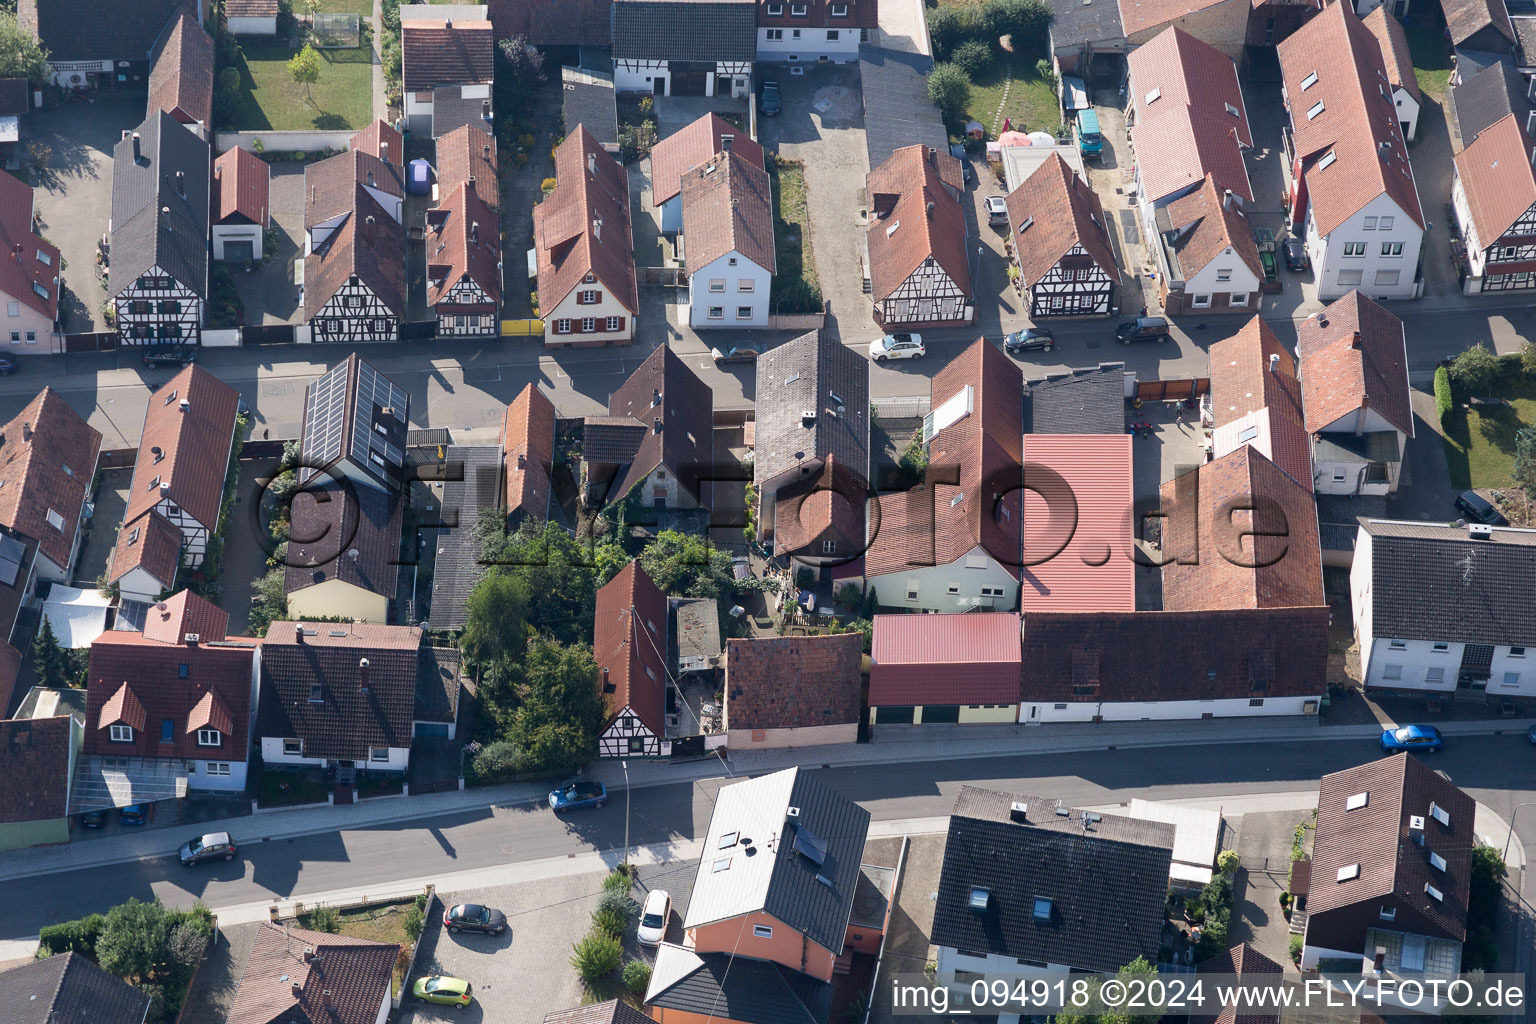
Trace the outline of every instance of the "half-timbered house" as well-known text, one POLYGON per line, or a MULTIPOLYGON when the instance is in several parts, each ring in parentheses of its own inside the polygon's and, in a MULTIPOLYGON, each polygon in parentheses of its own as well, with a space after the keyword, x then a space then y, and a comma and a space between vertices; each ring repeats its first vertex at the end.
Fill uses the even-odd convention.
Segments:
POLYGON ((427 302, 437 318, 439 336, 494 336, 499 333, 498 314, 502 270, 499 247, 499 214, 482 200, 467 180, 450 193, 440 206, 427 212, 427 302))
POLYGON ((614 0, 612 7, 612 49, 615 89, 619 92, 640 92, 658 95, 744 97, 750 89, 752 65, 757 56, 757 0, 614 0))
POLYGON ((499 186, 497 175, 497 150, 495 137, 484 129, 474 125, 464 125, 436 140, 436 174, 440 195, 450 195, 459 185, 467 182, 475 194, 490 208, 499 209, 500 203, 499 186))
POLYGON ((134 130, 125 134, 114 149, 112 214, 110 226, 111 258, 108 280, 117 330, 125 345, 199 344, 209 277, 209 198, 211 159, 209 144, 159 109, 134 130))
POLYGON ((1019 288, 1028 301, 1030 316, 1109 314, 1118 273, 1104 220, 1104 214, 1098 197, 1059 155, 1055 155, 1040 165, 1007 198, 1010 244, 1020 271, 1019 288))
POLYGON ((1536 167, 1536 146, 1525 124, 1512 112, 1482 131, 1456 156, 1452 200, 1467 254, 1461 290, 1467 295, 1536 288, 1536 167))
POLYGON ((957 196, 964 190, 959 161, 945 152, 922 145, 901 147, 867 176, 866 185, 872 214, 868 238, 869 279, 876 323, 888 328, 908 328, 920 325, 963 325, 974 321, 975 309, 968 259, 968 237, 965 217, 957 196))
POLYGON ((636 560, 631 562, 596 593, 594 648, 607 715, 599 736, 599 757, 659 756, 664 753, 668 636, 668 600, 636 560))

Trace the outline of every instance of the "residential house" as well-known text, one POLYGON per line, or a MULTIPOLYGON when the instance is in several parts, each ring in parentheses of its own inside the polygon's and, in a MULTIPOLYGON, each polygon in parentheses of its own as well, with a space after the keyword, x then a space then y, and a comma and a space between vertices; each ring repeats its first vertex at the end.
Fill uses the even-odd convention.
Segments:
POLYGON ((1362 518, 1349 580, 1355 633, 1361 654, 1361 677, 1369 690, 1478 698, 1481 692, 1490 700, 1536 694, 1536 669, 1526 668, 1536 654, 1536 625, 1522 596, 1536 583, 1536 531, 1472 524, 1463 526, 1362 518))
POLYGON ((0 244, 16 258, 0 261, 0 302, 4 302, 6 314, 4 329, 8 343, 2 352, 10 357, 53 352, 59 314, 61 259, 58 249, 35 232, 35 209, 33 189, 10 174, 0 174, 0 244))
POLYGON ((230 33, 236 35, 263 36, 277 36, 277 20, 280 8, 279 0, 225 0, 225 12, 226 24, 230 33))
POLYGON ((1040 611, 1134 611, 1137 602, 1129 511, 1133 505, 1132 437, 1122 430, 1113 434, 1031 434, 1023 436, 1023 551, 1019 608, 1027 615, 1040 611))
POLYGON ((664 743, 668 684, 668 604, 666 595, 660 591, 635 559, 596 592, 594 647, 607 714, 599 736, 599 757, 662 756, 670 752, 670 744, 664 743))
POLYGON ((562 110, 565 124, 584 124, 605 151, 616 158, 620 155, 619 129, 617 115, 617 100, 611 71, 600 71, 578 67, 562 66, 561 71, 563 89, 562 110))
POLYGON ((703 165, 684 172, 680 187, 683 226, 681 239, 689 288, 690 324, 695 328, 724 327, 745 328, 770 326, 770 289, 776 265, 771 188, 767 171, 732 149, 715 154, 703 165))
POLYGON ((1418 121, 1422 100, 1404 27, 1399 19, 1382 6, 1363 15, 1363 24, 1378 41, 1385 66, 1393 104, 1396 109, 1401 133, 1408 142, 1416 140, 1418 121))
POLYGON ((1235 60, 1242 57, 1249 23, 1249 4, 1227 0, 1119 0, 1120 17, 1127 45, 1131 49, 1145 45, 1170 28, 1176 28, 1235 60))
POLYGON ((253 1024, 280 1021, 284 1024, 385 1024, 392 1009, 391 988, 395 963, 403 948, 399 945, 263 922, 255 937, 229 1011, 229 1024, 253 1024))
POLYGON ((397 492, 404 486, 405 451, 410 410, 409 393, 354 352, 306 387, 301 459, 303 483, 317 476, 345 477, 360 487, 397 492))
MULTIPOLYGON (((83 539, 82 533, 103 435, 92 427, 51 387, 46 387, 0 430, 0 521, 0 534, 35 551, 35 563, 29 553, 27 574, 13 574, 0 565, 0 582, 10 587, 20 582, 24 593, 31 594, 34 578, 62 582, 69 580, 83 539)), ((8 640, 12 620, 6 618, 1 625, 8 640)))
POLYGON ((661 230, 669 235, 683 228, 681 183, 688 172, 709 162, 716 154, 731 153, 759 168, 765 167, 762 146, 747 133, 712 111, 656 143, 651 152, 652 170, 652 203, 660 212, 661 230))
POLYGON ((1027 613, 1024 621, 1020 721, 1029 723, 1069 721, 1134 721, 1315 714, 1326 690, 1329 608, 1317 607, 1236 610, 1027 613))
MULTIPOLYGON (((434 18, 428 16, 401 18, 401 88, 407 125, 412 135, 435 138, 472 121, 451 109, 468 105, 482 122, 478 127, 489 128, 492 121, 492 88, 494 76, 495 39, 491 22, 483 18, 470 20, 447 14, 434 18), (438 99, 448 100, 446 108, 438 110, 438 99)), ((424 14, 431 15, 430 4, 424 14)))
POLYGON ((729 747, 733 750, 852 743, 857 739, 861 700, 862 639, 856 632, 826 636, 794 636, 728 640, 725 661, 725 724, 729 747))
POLYGON ((548 1013, 544 1016, 543 1024, 651 1024, 651 1018, 622 999, 615 999, 600 1003, 595 1003, 548 1013))
POLYGON ((440 195, 452 194, 461 184, 467 183, 473 192, 487 207, 500 211, 500 190, 497 172, 496 138, 484 128, 468 123, 436 139, 436 178, 440 195))
POLYGON ((1254 229, 1232 191, 1218 189, 1209 172, 1199 188, 1160 208, 1155 214, 1159 231, 1156 253, 1162 273, 1159 282, 1159 301, 1169 315, 1208 309, 1213 312, 1257 312, 1264 272, 1253 235, 1254 229))
POLYGON ((265 233, 271 227, 270 208, 270 166, 254 153, 237 146, 226 151, 214 161, 211 216, 211 231, 213 258, 220 261, 249 262, 263 260, 265 233))
POLYGON ((1307 915, 1300 967, 1309 971, 1324 962, 1345 962, 1363 974, 1421 973, 1442 977, 1460 972, 1471 883, 1475 804, 1472 798, 1413 755, 1399 754, 1322 776, 1306 897, 1307 915))
POLYGON ((1056 154, 1039 166, 1006 199, 1011 250, 1020 272, 1017 288, 1027 299, 1031 319, 1057 315, 1109 314, 1119 274, 1097 193, 1056 154))
POLYGON ((867 234, 868 274, 876 324, 890 330, 907 329, 921 325, 964 325, 975 320, 975 300, 970 277, 968 228, 958 197, 964 190, 959 162, 946 151, 914 144, 897 149, 865 178, 872 220, 867 234))
POLYGON ((1049 27, 1049 43, 1053 62, 1060 75, 1077 77, 1086 80, 1111 76, 1117 78, 1123 71, 1126 48, 1125 32, 1118 3, 1083 4, 1078 0, 1050 0, 1048 5, 1053 15, 1049 27))
POLYGON ((656 95, 745 97, 750 89, 752 66, 757 57, 757 0, 612 0, 612 51, 615 87, 619 93, 643 93, 656 95))
POLYGON ((258 726, 264 768, 298 765, 318 765, 402 773, 408 766, 414 721, 418 674, 424 664, 435 674, 437 666, 421 656, 421 629, 414 627, 373 624, 278 622, 271 625, 262 643, 258 726))
POLYGON ((114 149, 112 207, 109 229, 112 257, 107 280, 116 329, 124 344, 138 346, 158 344, 200 344, 205 301, 209 293, 209 203, 211 159, 208 142, 187 130, 167 112, 155 109, 143 123, 119 141, 114 149))
POLYGON ((868 700, 871 724, 1010 722, 1017 721, 1020 671, 1020 617, 1017 613, 980 611, 963 615, 917 616, 902 614, 879 614, 874 616, 868 700))
POLYGON ((504 470, 506 487, 504 503, 511 525, 516 526, 525 520, 540 524, 548 520, 554 502, 551 483, 555 435, 556 410, 552 403, 534 384, 529 383, 509 405, 504 420, 501 440, 505 463, 504 470))
POLYGON ((498 39, 521 35, 534 45, 546 51, 554 49, 573 58, 568 62, 574 64, 580 46, 608 47, 611 43, 612 0, 488 0, 488 11, 498 39))
POLYGON ((627 179, 622 167, 604 151, 590 131, 577 124, 555 152, 556 187, 534 210, 534 233, 540 314, 545 322, 546 345, 590 345, 628 343, 633 337, 638 302, 627 179))
MULTIPOLYGON (((1250 943, 1244 942, 1203 961, 1196 969, 1197 974, 1209 976, 1234 976, 1241 984, 1270 985, 1279 983, 1279 976, 1284 973, 1280 965, 1255 949, 1250 943)), ((1255 1012, 1245 999, 1234 992, 1229 992, 1218 1013, 1211 1015, 1190 1015, 1196 1024, 1238 1024, 1239 1020, 1246 1024, 1280 1024, 1280 1014, 1278 1008, 1268 1012, 1255 1012)))
POLYGON ((6 1007, 12 1024, 54 1024, 59 1021, 88 1019, 94 1024, 147 1024, 152 1003, 151 995, 102 969, 81 953, 70 951, 0 971, 0 1006, 6 1007))
MULTIPOLYGON (((1255 0, 1249 19, 1247 41, 1249 46, 1271 47, 1288 37, 1318 9, 1316 5, 1306 0, 1255 0)), ((1382 0, 1360 0, 1357 13, 1367 11, 1382 0)), ((1404 14, 1409 0, 1394 0, 1394 9, 1404 14)))
POLYGON ((1526 129, 1528 135, 1536 136, 1536 123, 1532 122, 1533 99, 1536 95, 1536 85, 1522 74, 1507 60, 1499 60, 1475 71, 1466 68, 1449 90, 1446 109, 1449 114, 1454 137, 1458 138, 1463 148, 1470 145, 1483 131, 1512 113, 1526 129))
POLYGON ((1405 299, 1417 296, 1417 268, 1425 222, 1403 136, 1400 115, 1388 86, 1390 79, 1379 41, 1346 4, 1330 5, 1279 46, 1284 95, 1291 123, 1284 140, 1290 229, 1307 247, 1321 299, 1328 302, 1357 287, 1376 299, 1405 299))
POLYGON ((72 89, 108 88, 144 82, 150 72, 153 55, 174 21, 185 10, 201 23, 202 6, 182 0, 150 0, 129 6, 109 0, 19 0, 16 10, 19 26, 41 44, 47 54, 53 84, 72 89))
MULTIPOLYGON (((971 975, 1014 977, 1065 977, 1069 972, 1111 974, 1138 957, 1155 959, 1163 926, 1175 831, 1172 825, 1116 815, 1080 812, 1057 800, 963 786, 950 817, 929 940, 938 947, 937 974, 944 984, 966 989, 971 975)), ((1000 1023, 1018 1024, 1018 1015, 1000 1014, 1000 1023)))
POLYGON ((1123 362, 1109 362, 1090 368, 1072 369, 1025 381, 1023 426, 1025 434, 1122 434, 1126 428, 1126 394, 1128 373, 1123 362))
POLYGON ((481 199, 474 187, 466 181, 448 194, 437 208, 427 211, 427 303, 436 315, 439 337, 486 336, 498 337, 502 270, 499 241, 499 213, 481 199))
POLYGON ((859 45, 869 34, 870 30, 879 28, 877 0, 807 0, 801 3, 756 0, 757 14, 756 60, 760 62, 789 62, 849 63, 859 60, 859 45))
MULTIPOLYGON (((71 784, 82 739, 82 723, 68 712, 56 716, 0 720, 0 772, 7 781, 0 794, 0 851, 69 842, 72 822, 70 808, 71 784)), ((0 994, 0 1005, 15 1011, 17 1007, 0 994)), ((0 972, 0 993, 5 991, 7 972, 0 972)))
POLYGON ((480 511, 499 507, 501 497, 502 471, 505 458, 501 446, 493 444, 446 445, 440 465, 440 510, 436 518, 435 557, 431 579, 430 625, 436 630, 464 630, 468 621, 467 601, 489 568, 478 530, 480 511))
POLYGON ((201 25, 195 11, 183 10, 171 23, 154 59, 149 79, 149 115, 162 111, 205 138, 212 127, 212 101, 215 65, 213 41, 201 25))
POLYGON ((1311 444, 1303 411, 1303 385, 1297 378, 1297 361, 1262 320, 1255 316, 1235 335, 1210 346, 1210 407, 1214 429, 1211 436, 1213 457, 1222 458, 1245 446, 1252 446, 1296 483, 1310 491, 1313 487, 1311 444))
POLYGON ((927 79, 936 62, 928 54, 890 47, 867 44, 860 47, 859 77, 865 128, 865 142, 868 167, 875 168, 885 163, 897 149, 910 145, 922 145, 940 152, 948 152, 949 140, 942 116, 928 95, 927 79))
POLYGON ((1162 234, 1157 212, 1174 201, 1203 187, 1208 177, 1223 197, 1229 190, 1237 201, 1252 202, 1254 195, 1243 155, 1254 143, 1232 57, 1176 27, 1167 29, 1131 52, 1128 59, 1130 105, 1126 114, 1136 159, 1135 184, 1140 197, 1144 233, 1150 238, 1162 234))
POLYGON ((1513 53, 1518 45, 1518 38, 1504 0, 1447 0, 1443 5, 1447 34, 1455 51, 1469 50, 1501 54, 1513 53))
POLYGON ((126 602, 150 603, 174 591, 183 563, 183 537, 180 527, 158 512, 141 516, 133 526, 120 529, 108 565, 108 578, 117 588, 120 599, 126 602))
POLYGON ((246 790, 261 662, 260 640, 228 635, 228 615, 201 597, 185 590, 149 608, 143 631, 108 630, 91 644, 84 743, 86 762, 77 776, 76 807, 85 811, 183 795, 190 789, 240 793, 246 790))
POLYGON ((879 523, 872 524, 864 564, 866 586, 877 587, 882 606, 939 611, 1002 610, 1017 607, 1023 556, 1021 531, 1023 470, 1021 401, 1022 375, 1014 361, 980 338, 940 370, 931 381, 931 411, 924 420, 922 435, 929 459, 927 486, 879 495, 879 523))
MULTIPOLYGON (((1485 128, 1454 158, 1455 172, 1451 200, 1466 251, 1461 291, 1466 295, 1536 288, 1536 170, 1531 162, 1536 150, 1531 131, 1536 125, 1536 112, 1527 112, 1524 123, 1514 111, 1485 128)), ((1479 81, 1494 73, 1491 68, 1478 76, 1479 81)))
POLYGON ((610 504, 634 497, 647 509, 709 508, 712 504, 713 430, 713 393, 669 346, 659 346, 609 398, 607 417, 587 417, 582 452, 584 482, 589 495, 610 504))
POLYGON ((1414 434, 1404 328, 1401 319, 1359 292, 1352 292, 1298 325, 1298 345, 1307 431, 1311 436, 1314 487, 1321 494, 1388 494, 1398 489, 1407 442, 1414 434))
MULTIPOLYGON (((720 670, 723 664, 724 650, 721 639, 719 607, 714 598, 668 598, 670 617, 669 630, 671 638, 669 655, 677 677, 690 676, 690 681, 705 682, 711 685, 711 697, 715 691, 714 686, 720 679, 720 670)), ((680 707, 668 714, 667 728, 691 735, 704 731, 718 731, 704 729, 702 721, 695 721, 692 707, 685 711, 680 707)))

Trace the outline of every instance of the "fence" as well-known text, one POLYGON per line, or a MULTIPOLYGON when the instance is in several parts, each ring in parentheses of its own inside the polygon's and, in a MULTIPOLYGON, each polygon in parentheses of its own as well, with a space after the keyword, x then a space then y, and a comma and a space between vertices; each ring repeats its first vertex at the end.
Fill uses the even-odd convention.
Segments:
POLYGON ((540 319, 526 319, 522 320, 500 320, 500 334, 505 337, 521 337, 542 336, 545 328, 544 321, 540 319))
POLYGON ((1196 378, 1192 379, 1161 381, 1137 381, 1135 399, 1139 401, 1161 401, 1182 400, 1203 395, 1210 391, 1210 378, 1196 378))
POLYGON ((295 329, 293 325, 280 324, 276 325, 251 325, 241 328, 240 333, 241 343, 245 345, 290 344, 295 342, 295 329))
POLYGON ((770 315, 768 325, 769 329, 782 330, 798 330, 802 331, 819 330, 825 326, 825 313, 815 313, 813 314, 783 315, 770 315))
POLYGON ((871 419, 877 418, 882 420, 920 418, 928 414, 931 404, 929 396, 911 396, 907 397, 883 398, 871 402, 871 419))
POLYGON ((63 338, 65 352, 115 351, 119 346, 119 335, 114 331, 104 332, 66 334, 63 338))
POLYGON ((256 153, 255 142, 260 139, 263 152, 312 153, 328 150, 345 151, 354 133, 349 131, 261 131, 257 132, 218 132, 214 134, 214 148, 219 154, 237 146, 256 153))
POLYGON ((229 329, 203 330, 201 337, 201 346, 206 347, 239 347, 241 343, 241 331, 238 327, 229 329))
POLYGON ((673 267, 637 267, 636 271, 638 283, 645 284, 678 287, 683 284, 681 268, 673 267))
POLYGON ((134 466, 137 456, 137 448, 101 450, 99 457, 98 467, 102 470, 111 470, 127 468, 134 466))

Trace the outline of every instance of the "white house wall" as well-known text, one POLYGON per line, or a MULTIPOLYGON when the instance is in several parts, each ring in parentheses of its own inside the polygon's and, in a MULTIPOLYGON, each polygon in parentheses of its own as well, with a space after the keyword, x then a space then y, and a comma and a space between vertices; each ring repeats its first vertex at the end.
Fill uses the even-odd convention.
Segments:
POLYGON ((1404 133, 1407 141, 1415 141, 1420 110, 1420 104, 1404 89, 1399 87, 1394 90, 1393 97, 1399 123, 1407 126, 1404 133))
POLYGON ((570 344, 605 344, 626 343, 632 340, 634 329, 634 313, 622 305, 609 288, 601 282, 591 284, 579 284, 552 309, 545 309, 542 305, 543 299, 541 295, 541 314, 544 318, 546 343, 555 345, 570 344), (596 326, 601 326, 611 315, 623 318, 623 329, 614 332, 604 331, 582 332, 581 327, 583 318, 593 318, 596 326), (579 304, 577 300, 578 292, 585 289, 597 289, 601 294, 601 300, 594 304, 579 304), (571 319, 572 333, 556 333, 557 323, 563 319, 571 319))
POLYGON ((1252 304, 1258 295, 1261 281, 1230 245, 1198 272, 1186 280, 1184 291, 1189 300, 1191 309, 1208 308, 1194 305, 1195 296, 1231 295, 1236 294, 1245 296, 1243 303, 1234 303, 1240 307, 1252 304), (1222 271, 1226 271, 1230 278, 1225 281, 1219 280, 1222 271))
POLYGON ((229 17, 227 21, 228 30, 235 35, 275 36, 277 30, 275 17, 229 17))
MULTIPOLYGON (((1406 689, 1445 693, 1456 690, 1459 671, 1465 651, 1465 643, 1448 639, 1443 641, 1448 647, 1442 651, 1434 650, 1434 640, 1398 640, 1381 636, 1373 639, 1370 656, 1361 660, 1370 666, 1364 676, 1365 686, 1392 689, 1406 689), (1434 681, 1427 676, 1434 670, 1440 671, 1440 678, 1434 681)), ((1511 656, 1509 645, 1495 645, 1486 691, 1492 697, 1527 697, 1536 694, 1536 649, 1519 656, 1511 656), (1511 684, 1504 681, 1507 673, 1513 673, 1518 679, 1511 684)))
POLYGON ((988 611, 1010 611, 1017 607, 1020 582, 1004 567, 978 546, 964 557, 946 565, 907 568, 868 578, 868 585, 877 588, 880 604, 887 606, 939 612, 988 611), (1001 596, 983 597, 982 588, 1002 589, 1001 596), (914 601, 907 598, 912 581, 917 583, 918 596, 914 601), (978 563, 974 566, 968 564, 973 558, 978 563))
POLYGON ((769 322, 769 302, 772 274, 741 254, 733 251, 711 262, 690 276, 690 325, 695 328, 751 328, 766 327, 769 322), (709 317, 710 307, 720 307, 723 315, 717 319, 709 317), (710 292, 710 283, 716 281, 722 282, 724 291, 710 292), (743 319, 738 315, 744 307, 750 315, 743 319), (751 291, 741 291, 743 286, 749 287, 751 291))
MULTIPOLYGON (((1415 277, 1422 241, 1423 230, 1386 194, 1380 194, 1322 239, 1317 233, 1312 207, 1308 206, 1306 238, 1316 271, 1319 300, 1331 301, 1357 289, 1364 295, 1377 300, 1410 299, 1415 297, 1416 287, 1415 277), (1382 216, 1393 217, 1391 230, 1365 230, 1366 218, 1375 218, 1378 225, 1382 216), (1343 255, 1346 243, 1365 243, 1365 255, 1347 257, 1343 255), (1402 243, 1400 256, 1381 256, 1382 243, 1402 243), (1394 284, 1377 284, 1377 274, 1398 270, 1398 281, 1394 284), (1340 276, 1360 272, 1358 284, 1352 277, 1340 276)), ((1350 169, 1341 165, 1339 169, 1347 173, 1350 169)))
POLYGON ((1026 724, 1065 722, 1091 722, 1097 716, 1106 721, 1147 721, 1198 720, 1208 716, 1219 718, 1301 715, 1309 713, 1307 703, 1312 703, 1311 714, 1315 712, 1326 682, 1318 679, 1319 693, 1311 696, 1219 699, 1203 700, 1093 702, 1089 701, 1054 702, 1026 701, 1021 704, 1019 722, 1026 724))
POLYGON ((229 765, 229 775, 209 775, 208 770, 209 760, 191 760, 192 769, 188 774, 188 785, 189 789, 231 792, 243 792, 246 786, 248 770, 247 762, 234 760, 227 761, 216 758, 212 760, 229 765))
MULTIPOLYGON (((264 765, 268 768, 305 765, 312 766, 324 766, 333 759, 288 755, 283 754, 284 737, 262 737, 261 746, 264 765)), ((409 761, 409 747, 389 747, 389 758, 385 761, 370 761, 366 754, 354 760, 358 769, 394 771, 406 771, 409 761)))
POLYGON ((0 353, 9 356, 43 355, 54 354, 55 348, 53 341, 53 323, 47 316, 20 300, 8 295, 0 294, 5 314, 0 336, 4 343, 0 347, 0 353))
POLYGON ((1364 528, 1357 528, 1354 556, 1350 570, 1350 590, 1354 637, 1361 652, 1361 673, 1367 673, 1370 668, 1373 634, 1372 537, 1364 528))
MULTIPOLYGON (((157 601, 164 590, 169 588, 153 578, 148 572, 139 567, 134 567, 118 581, 119 594, 122 598, 147 602, 157 601)), ((172 585, 175 581, 169 581, 172 585)))
POLYGON ((859 28, 792 27, 786 26, 758 27, 757 58, 759 62, 782 63, 827 61, 837 63, 857 61, 861 33, 859 28), (776 33, 780 38, 771 38, 776 33))

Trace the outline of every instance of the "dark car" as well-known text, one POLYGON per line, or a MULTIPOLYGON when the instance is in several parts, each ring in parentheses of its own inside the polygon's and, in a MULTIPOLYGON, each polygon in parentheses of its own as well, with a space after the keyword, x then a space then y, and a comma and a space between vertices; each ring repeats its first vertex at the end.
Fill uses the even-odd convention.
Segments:
POLYGON ((779 86, 777 82, 772 80, 765 80, 761 88, 760 111, 765 116, 777 116, 781 111, 781 103, 779 86))
POLYGON ((1284 244, 1284 258, 1287 269, 1294 272, 1306 272, 1310 267, 1310 260, 1304 245, 1299 239, 1287 239, 1284 244))
POLYGON ((96 829, 103 828, 105 821, 105 811, 101 810, 88 811, 81 815, 81 825, 86 828, 96 829))
POLYGON ((1441 735, 1436 727, 1428 725, 1407 725, 1396 728, 1384 730, 1380 738, 1381 749, 1389 754, 1398 751, 1413 751, 1438 753, 1442 747, 1441 735))
POLYGON ((443 926, 452 933, 463 931, 475 931, 497 936, 506 928, 507 922, 506 916, 499 910, 476 904, 460 904, 450 908, 444 913, 443 926))
POLYGON ((183 844, 179 850, 179 858, 182 865, 189 866, 211 860, 231 861, 237 852, 236 844, 227 832, 216 832, 202 835, 183 844))
POLYGON ((716 364, 739 362, 755 362, 767 347, 763 343, 752 341, 743 341, 721 345, 711 348, 711 357, 716 364))
POLYGON ((1042 328, 1028 328, 1006 335, 1004 341, 1005 352, 1014 354, 1025 351, 1036 350, 1048 352, 1053 350, 1055 343, 1054 335, 1050 330, 1042 328))
POLYGON ((7 376, 19 369, 17 363, 9 357, 0 356, 0 376, 7 376))
POLYGON ((550 792, 548 798, 549 806, 557 812, 564 810, 603 807, 607 801, 607 793, 605 785, 600 781, 588 781, 572 782, 550 792))
POLYGON ((124 825, 143 826, 147 820, 147 813, 144 805, 137 804, 125 806, 119 810, 119 822, 124 825))
POLYGON ((196 349, 182 346, 151 347, 143 353, 143 364, 147 367, 169 366, 180 367, 196 362, 196 349))
POLYGON ((1116 327, 1116 337, 1122 344, 1129 344, 1135 341, 1155 341, 1161 344, 1170 338, 1168 321, 1159 317, 1140 317, 1122 323, 1116 327))
POLYGON ((1473 491, 1469 490, 1461 493, 1455 500, 1455 507, 1474 521, 1482 524, 1499 526, 1508 525, 1507 519, 1487 500, 1473 491))

